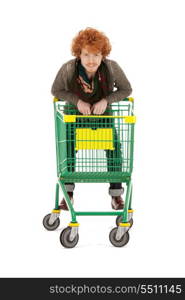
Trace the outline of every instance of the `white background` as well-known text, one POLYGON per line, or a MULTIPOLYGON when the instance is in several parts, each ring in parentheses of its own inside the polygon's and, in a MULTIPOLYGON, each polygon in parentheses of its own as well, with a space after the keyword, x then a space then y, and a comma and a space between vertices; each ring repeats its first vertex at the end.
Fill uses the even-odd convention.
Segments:
MULTIPOLYGON (((0 277, 145 277, 185 277, 184 255, 185 251, 184 234, 185 185, 184 180, 184 107, 185 96, 184 87, 185 61, 184 32, 184 1, 176 0, 172 1, 142 0, 91 1, 81 0, 77 1, 41 0, 33 1, 7 0, 0 3, 0 76, 1 98, 0 121, 1 152, 0 159, 0 214, 0 277), (115 248, 110 244, 108 236, 110 231, 115 225, 115 217, 79 217, 80 229, 80 237, 78 245, 72 249, 64 249, 59 242, 60 231, 67 226, 70 220, 69 212, 62 212, 60 228, 54 232, 49 232, 43 229, 42 218, 53 209, 55 196, 56 172, 54 124, 52 98, 50 91, 55 75, 63 63, 72 58, 70 51, 71 39, 80 31, 88 26, 94 27, 104 32, 110 39, 113 49, 109 58, 117 61, 125 72, 133 87, 132 95, 135 99, 135 111, 137 115, 133 180, 134 192, 133 197, 134 225, 130 232, 130 241, 124 248, 115 248)), ((78 184, 75 193, 75 209, 80 210, 111 210, 107 184, 78 184)))

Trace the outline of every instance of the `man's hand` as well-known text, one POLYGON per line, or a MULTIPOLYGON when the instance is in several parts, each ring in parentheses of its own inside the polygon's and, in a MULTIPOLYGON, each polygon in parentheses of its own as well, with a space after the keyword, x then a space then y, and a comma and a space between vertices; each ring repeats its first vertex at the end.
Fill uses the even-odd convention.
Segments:
POLYGON ((95 114, 100 115, 104 113, 107 107, 107 105, 108 103, 106 99, 101 99, 101 100, 97 102, 97 103, 92 106, 91 111, 95 114))
POLYGON ((90 115, 91 113, 91 106, 90 104, 83 101, 79 99, 77 103, 77 107, 80 112, 84 115, 90 115))

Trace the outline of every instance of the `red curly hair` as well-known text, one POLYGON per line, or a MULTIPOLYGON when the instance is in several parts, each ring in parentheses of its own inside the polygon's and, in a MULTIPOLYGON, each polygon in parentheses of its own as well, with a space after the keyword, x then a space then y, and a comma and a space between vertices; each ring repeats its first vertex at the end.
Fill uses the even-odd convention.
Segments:
POLYGON ((72 55, 78 58, 80 56, 82 48, 87 48, 89 52, 90 51, 94 53, 99 52, 101 52, 102 56, 105 57, 110 54, 111 49, 111 45, 108 38, 106 37, 104 33, 92 28, 88 27, 85 30, 81 30, 75 37, 72 42, 71 51, 72 51, 72 55))

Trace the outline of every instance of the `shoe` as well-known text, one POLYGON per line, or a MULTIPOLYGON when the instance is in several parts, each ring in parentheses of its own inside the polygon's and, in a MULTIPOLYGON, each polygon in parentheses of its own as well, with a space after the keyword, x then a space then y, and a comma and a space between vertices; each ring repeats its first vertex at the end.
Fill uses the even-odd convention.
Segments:
MULTIPOLYGON (((65 199, 63 198, 59 206, 60 209, 63 210, 67 210, 68 212, 68 209, 65 199)), ((70 198, 72 204, 74 204, 73 193, 74 192, 68 192, 68 194, 70 198)))
POLYGON ((121 196, 112 196, 112 200, 111 203, 112 209, 116 210, 120 210, 124 208, 124 202, 121 196))

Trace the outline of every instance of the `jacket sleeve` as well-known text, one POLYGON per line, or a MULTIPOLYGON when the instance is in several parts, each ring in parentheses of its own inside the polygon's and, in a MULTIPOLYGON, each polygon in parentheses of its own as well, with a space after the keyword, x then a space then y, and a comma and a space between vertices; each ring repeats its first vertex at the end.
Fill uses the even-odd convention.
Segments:
POLYGON ((67 87, 67 66, 65 63, 60 69, 57 74, 52 86, 51 92, 53 96, 61 100, 63 100, 71 103, 75 105, 77 105, 78 100, 79 100, 78 96, 71 92, 67 90, 66 85, 67 87))
POLYGON ((106 98, 106 99, 109 104, 120 101, 127 97, 132 93, 132 89, 130 84, 126 76, 120 66, 114 61, 112 61, 112 69, 114 81, 114 86, 116 87, 116 91, 114 91, 109 95, 106 98))

